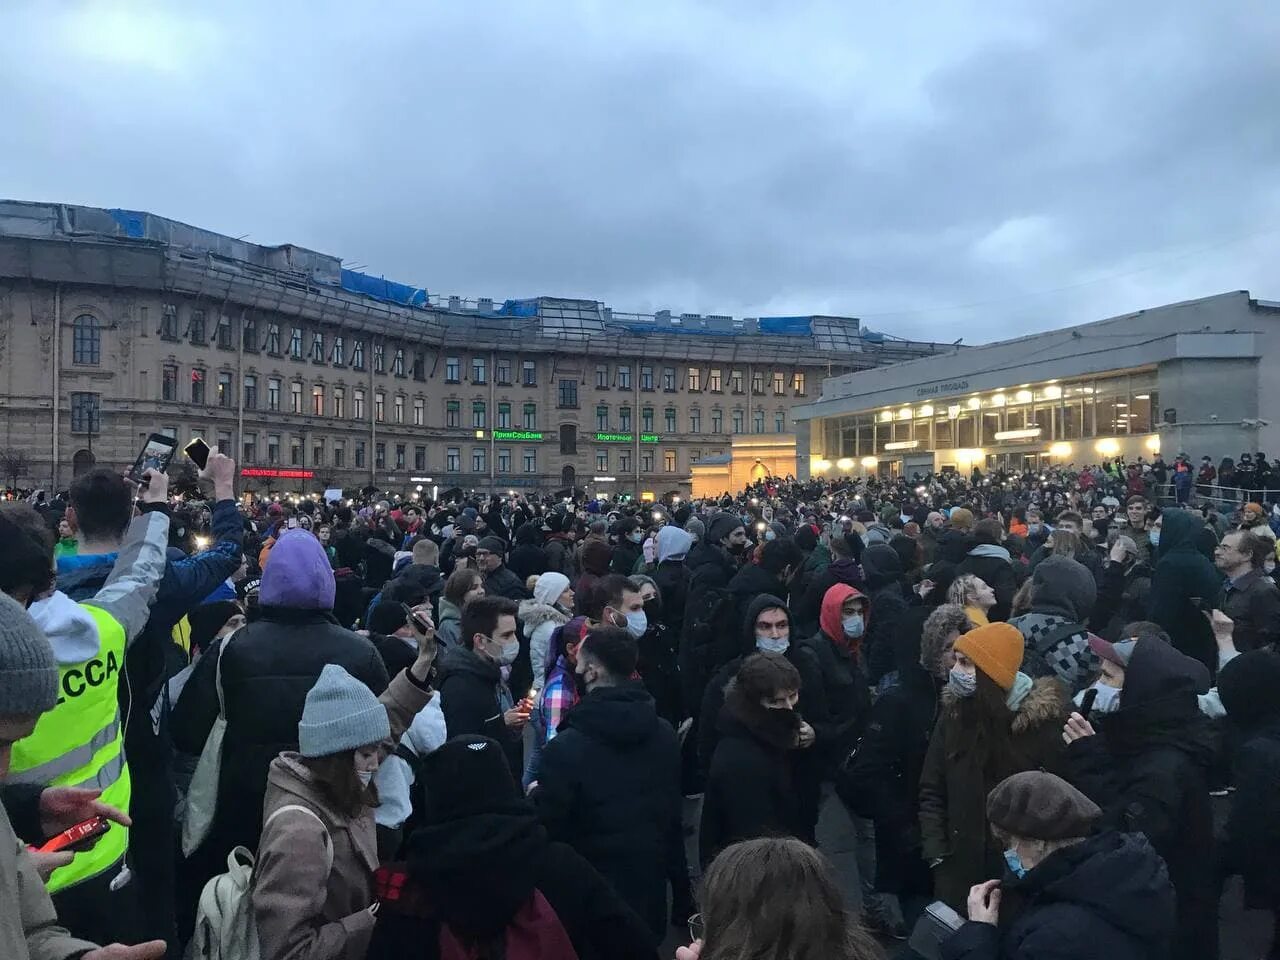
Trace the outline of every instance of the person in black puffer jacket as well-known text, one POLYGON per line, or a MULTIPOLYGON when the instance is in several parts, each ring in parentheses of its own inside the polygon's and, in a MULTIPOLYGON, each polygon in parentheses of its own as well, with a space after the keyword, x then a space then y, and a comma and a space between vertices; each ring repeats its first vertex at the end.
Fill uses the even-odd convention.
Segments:
POLYGON ((1209 796, 1208 771, 1216 759, 1215 739, 1207 718, 1199 711, 1198 694, 1208 691, 1210 676, 1202 664, 1160 640, 1146 637, 1114 644, 1095 638, 1090 646, 1108 665, 1108 681, 1121 681, 1119 696, 1110 698, 1119 708, 1096 706, 1091 719, 1099 725, 1097 731, 1076 712, 1066 724, 1068 779, 1104 809, 1104 825, 1125 831, 1142 831, 1165 861, 1177 895, 1178 928, 1172 955, 1177 960, 1199 960, 1218 956, 1217 906, 1221 887, 1216 876, 1212 810, 1209 796))
POLYGON ((1109 830, 1090 835, 1101 816, 1098 806, 1062 779, 1039 770, 1014 775, 995 787, 986 801, 992 831, 1006 846, 1007 869, 1004 878, 976 885, 969 895, 969 921, 940 947, 943 960, 1164 960, 1174 931, 1174 896, 1165 865, 1143 836, 1109 830))
POLYGON ((306 530, 287 531, 276 544, 260 584, 260 617, 224 640, 215 642, 197 663, 173 710, 173 730, 176 749, 199 756, 220 711, 215 677, 220 663, 226 725, 215 818, 206 838, 179 869, 179 925, 185 936, 193 925, 195 903, 206 881, 224 870, 227 856, 236 845, 256 848, 261 831, 268 767, 281 751, 297 749, 297 730, 306 696, 327 663, 340 665, 377 695, 385 691, 389 679, 381 656, 370 640, 338 625, 332 616, 335 577, 320 542, 306 530))
POLYGON ((998 520, 983 520, 974 525, 972 544, 967 554, 957 565, 957 574, 972 573, 980 578, 996 592, 996 603, 988 615, 991 622, 1007 620, 1010 614, 1011 603, 1018 586, 1018 579, 1010 552, 1001 542, 1006 534, 998 520))
POLYGON ((697 716, 706 684, 716 669, 733 658, 737 641, 737 631, 732 619, 732 599, 728 593, 728 585, 739 567, 737 561, 747 543, 744 525, 738 517, 726 512, 714 516, 707 525, 707 537, 691 548, 685 563, 689 577, 679 655, 685 709, 689 716, 697 716))
POLYGON ((558 734, 543 749, 537 789, 532 794, 539 816, 553 839, 568 842, 610 882, 623 900, 643 918, 651 934, 648 945, 655 948, 666 937, 669 879, 678 885, 672 892, 677 916, 684 916, 691 899, 683 838, 679 748, 673 728, 657 716, 650 694, 632 679, 638 656, 636 643, 625 630, 600 626, 590 631, 579 648, 576 669, 588 693, 561 721, 558 734))
POLYGON ((479 949, 481 955, 589 960, 654 960, 657 952, 646 944, 650 934, 639 917, 622 901, 601 875, 567 844, 549 840, 531 805, 520 797, 499 744, 481 737, 457 736, 425 758, 423 769, 427 798, 423 825, 406 841, 407 862, 386 865, 377 872, 377 893, 382 904, 367 955, 368 960, 397 960, 407 957, 435 960, 479 949), (507 947, 520 937, 527 937, 521 952, 509 953, 507 947))
POLYGON ((517 528, 515 536, 516 545, 510 554, 507 564, 508 569, 518 578, 521 584, 525 584, 531 576, 537 576, 550 569, 547 556, 542 547, 542 533, 538 524, 530 521, 517 528))

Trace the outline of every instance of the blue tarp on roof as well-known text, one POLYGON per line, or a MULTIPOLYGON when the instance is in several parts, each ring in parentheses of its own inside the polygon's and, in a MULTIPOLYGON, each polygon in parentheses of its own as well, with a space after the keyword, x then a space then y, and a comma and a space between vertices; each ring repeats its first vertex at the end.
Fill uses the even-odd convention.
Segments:
POLYGON ((135 238, 145 238, 145 220, 146 214, 143 212, 114 208, 107 211, 121 228, 126 237, 135 238))
POLYGON ((717 329, 698 326, 671 325, 648 323, 626 323, 623 327, 629 332, 641 335, 659 334, 664 335, 684 335, 726 337, 731 337, 743 333, 742 329, 726 328, 717 329))
POLYGON ((426 307, 428 303, 427 289, 414 287, 344 268, 341 272, 341 287, 348 291, 411 307, 426 307))
POLYGON ((788 317, 759 317, 759 329, 762 334, 787 335, 802 335, 806 336, 811 334, 811 318, 807 316, 792 316, 788 317))
POLYGON ((500 316, 521 317, 538 317, 538 302, 534 300, 505 300, 500 309, 495 312, 500 316))

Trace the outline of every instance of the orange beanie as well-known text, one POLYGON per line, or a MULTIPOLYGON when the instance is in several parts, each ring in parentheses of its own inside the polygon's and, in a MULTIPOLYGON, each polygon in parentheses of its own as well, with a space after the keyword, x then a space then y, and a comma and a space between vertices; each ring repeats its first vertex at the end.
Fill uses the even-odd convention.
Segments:
POLYGON ((962 653, 970 659, 978 669, 1006 691, 1011 689, 1024 658, 1025 644, 1023 636, 1017 628, 1003 622, 996 622, 972 630, 959 637, 954 648, 957 653, 962 653))

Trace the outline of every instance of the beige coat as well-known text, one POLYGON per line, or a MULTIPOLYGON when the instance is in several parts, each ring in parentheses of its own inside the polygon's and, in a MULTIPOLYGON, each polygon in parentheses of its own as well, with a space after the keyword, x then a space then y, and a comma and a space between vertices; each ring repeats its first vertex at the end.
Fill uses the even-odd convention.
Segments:
POLYGON ((0 806, 0 956, 6 960, 63 960, 96 948, 95 944, 73 938, 66 929, 60 926, 54 906, 23 843, 17 838, 7 816, 0 806))
MULTIPOLYGON (((254 877, 253 902, 263 960, 364 960, 373 929, 374 873, 379 865, 373 808, 366 808, 354 819, 332 810, 311 772, 296 753, 285 752, 270 764, 263 820, 279 807, 292 804, 304 806, 315 812, 324 825, 301 811, 285 811, 263 829, 254 877), (332 867, 326 877, 325 829, 332 843, 332 867)), ((383 759, 392 751, 416 714, 427 705, 431 697, 412 683, 402 671, 379 699, 387 709, 392 736, 379 746, 383 759)))

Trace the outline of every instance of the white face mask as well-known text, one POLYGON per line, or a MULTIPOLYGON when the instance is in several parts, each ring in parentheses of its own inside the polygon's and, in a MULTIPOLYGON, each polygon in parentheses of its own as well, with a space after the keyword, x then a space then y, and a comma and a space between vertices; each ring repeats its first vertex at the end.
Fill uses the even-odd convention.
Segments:
POLYGON ((638 639, 643 636, 647 631, 648 625, 646 612, 641 610, 626 613, 626 628, 628 632, 633 638, 638 639))
POLYGON ((1102 714, 1108 714, 1116 712, 1120 706, 1120 699, 1121 689, 1104 684, 1100 681, 1093 684, 1091 688, 1097 691, 1096 698, 1093 705, 1092 712, 1102 714))
POLYGON ((789 637, 785 636, 778 638, 757 635, 756 640, 757 649, 762 652, 774 654, 783 654, 789 647, 789 637))
POLYGON ((503 666, 508 666, 512 664, 518 656, 520 651, 520 645, 518 639, 514 639, 508 643, 503 645, 500 657, 498 663, 503 666))
POLYGON ((359 779, 363 787, 367 788, 370 784, 375 774, 375 771, 356 771, 357 778, 359 779))
POLYGON ((1150 530, 1148 534, 1150 544, 1154 547, 1158 547, 1160 542, 1160 528, 1150 530))

